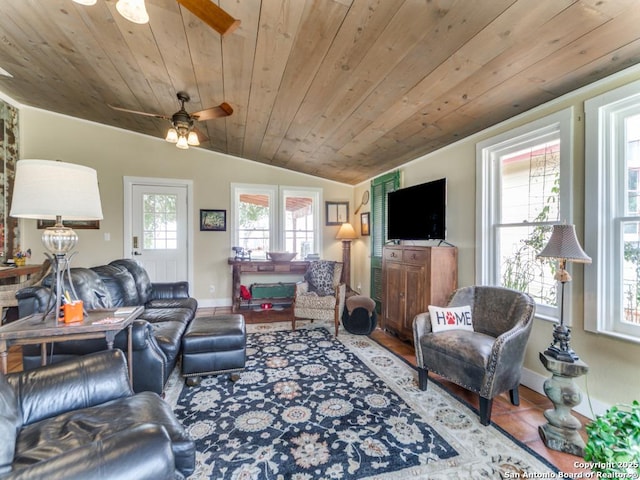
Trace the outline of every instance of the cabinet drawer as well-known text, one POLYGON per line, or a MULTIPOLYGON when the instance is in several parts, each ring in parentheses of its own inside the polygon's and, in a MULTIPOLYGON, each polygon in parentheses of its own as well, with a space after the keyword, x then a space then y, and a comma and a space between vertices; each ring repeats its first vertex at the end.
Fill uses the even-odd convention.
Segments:
POLYGON ((428 250, 421 250, 405 249, 403 252, 402 259, 404 263, 416 264, 423 265, 427 262, 428 256, 428 250))
POLYGON ((403 253, 402 249, 396 248, 390 248, 386 247, 388 248, 384 248, 383 252, 384 260, 389 261, 397 262, 401 262, 402 260, 403 253))

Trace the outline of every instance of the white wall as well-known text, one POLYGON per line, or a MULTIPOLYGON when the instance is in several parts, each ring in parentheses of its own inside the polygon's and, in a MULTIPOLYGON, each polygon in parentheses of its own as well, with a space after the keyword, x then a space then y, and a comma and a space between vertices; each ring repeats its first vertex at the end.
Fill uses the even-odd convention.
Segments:
MULTIPOLYGON (((21 158, 36 158, 66 161, 90 166, 97 170, 104 216, 100 230, 76 230, 79 236, 78 254, 73 261, 73 266, 95 266, 125 256, 123 249, 123 176, 130 176, 191 179, 194 186, 194 202, 192 206, 195 225, 192 231, 194 238, 194 282, 190 292, 204 305, 229 305, 231 301, 231 275, 227 260, 231 254, 231 232, 200 232, 199 227, 199 209, 224 209, 228 211, 228 225, 230 205, 230 182, 316 187, 323 188, 323 201, 352 201, 353 187, 230 156, 195 148, 183 151, 159 138, 141 135, 36 109, 23 107, 20 110, 20 138, 21 158), (105 241, 105 233, 110 233, 110 241, 105 241), (215 293, 210 293, 210 285, 215 285, 215 293)), ((35 221, 21 220, 21 249, 32 248, 34 262, 43 259, 44 250, 40 242, 41 231, 36 230, 35 221)), ((334 239, 339 227, 323 227, 323 253, 325 259, 342 260, 341 242, 334 239)))

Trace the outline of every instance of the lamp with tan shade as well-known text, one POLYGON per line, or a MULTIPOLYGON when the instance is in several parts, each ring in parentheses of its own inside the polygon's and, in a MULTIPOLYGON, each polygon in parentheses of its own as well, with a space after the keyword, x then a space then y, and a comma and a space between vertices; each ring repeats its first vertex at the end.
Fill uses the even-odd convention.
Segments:
POLYGON ((343 264, 342 282, 346 285, 348 290, 350 290, 350 256, 351 242, 358 237, 353 227, 349 222, 344 222, 341 226, 335 238, 342 241, 343 251, 343 256, 342 260, 343 264))

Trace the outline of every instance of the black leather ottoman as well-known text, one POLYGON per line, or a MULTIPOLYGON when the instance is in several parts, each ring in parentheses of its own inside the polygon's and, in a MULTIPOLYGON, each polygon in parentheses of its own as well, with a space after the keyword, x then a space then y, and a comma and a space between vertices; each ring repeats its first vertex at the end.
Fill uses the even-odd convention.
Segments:
POLYGON ((238 313, 226 315, 207 317, 195 317, 182 338, 182 374, 186 379, 187 385, 198 385, 201 375, 213 375, 236 372, 244 369, 246 357, 246 331, 244 317, 238 313))
POLYGON ((343 312, 342 320, 344 328, 350 333, 358 335, 368 335, 374 331, 377 325, 377 314, 375 310, 376 305, 374 300, 366 296, 354 295, 346 299, 345 308, 343 312))

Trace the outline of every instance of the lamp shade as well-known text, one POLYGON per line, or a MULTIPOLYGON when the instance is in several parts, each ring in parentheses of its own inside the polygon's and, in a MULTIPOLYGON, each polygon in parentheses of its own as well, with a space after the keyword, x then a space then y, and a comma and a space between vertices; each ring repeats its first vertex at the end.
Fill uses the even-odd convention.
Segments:
POLYGON ((575 225, 570 225, 563 224, 559 225, 554 225, 552 234, 547 244, 537 257, 542 257, 562 259, 573 262, 584 263, 591 263, 592 259, 584 251, 580 245, 575 232, 575 225))
POLYGON ((149 17, 145 5, 144 0, 119 0, 116 4, 116 8, 121 15, 128 20, 134 23, 141 24, 145 24, 149 22, 149 17))
POLYGON ((195 146, 199 146, 200 144, 199 139, 195 131, 190 131, 187 138, 188 145, 195 146))
POLYGON ((357 238, 356 232, 353 227, 350 223, 347 222, 342 224, 336 236, 336 239, 343 240, 352 240, 357 238))
POLYGON ((21 160, 17 162, 10 216, 18 218, 54 220, 59 216, 66 220, 99 220, 103 218, 96 170, 85 166, 57 161, 43 160, 21 160))
POLYGON ((178 134, 175 128, 170 128, 167 133, 165 140, 168 142, 176 144, 178 140, 178 134))

